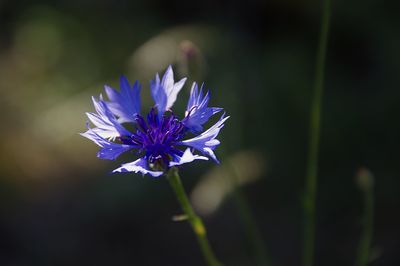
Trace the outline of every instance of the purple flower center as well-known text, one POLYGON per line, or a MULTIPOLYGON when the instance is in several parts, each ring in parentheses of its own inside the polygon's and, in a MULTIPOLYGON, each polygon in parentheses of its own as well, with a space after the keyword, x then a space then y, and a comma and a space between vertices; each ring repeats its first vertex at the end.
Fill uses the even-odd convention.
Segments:
POLYGON ((187 129, 181 121, 175 117, 172 112, 165 113, 160 122, 156 109, 153 107, 147 116, 147 122, 141 115, 137 114, 135 118, 137 131, 130 136, 125 136, 119 137, 122 143, 134 146, 140 150, 140 152, 145 151, 145 157, 148 161, 150 167, 158 170, 166 167, 175 156, 182 156, 183 152, 175 148, 176 143, 182 140, 187 131, 187 129))

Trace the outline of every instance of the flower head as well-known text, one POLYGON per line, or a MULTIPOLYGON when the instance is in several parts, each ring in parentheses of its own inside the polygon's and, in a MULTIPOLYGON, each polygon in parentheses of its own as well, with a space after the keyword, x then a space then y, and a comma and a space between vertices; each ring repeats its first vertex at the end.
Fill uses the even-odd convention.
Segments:
POLYGON ((133 172, 152 175, 156 177, 162 175, 168 168, 198 160, 208 160, 209 157, 218 162, 213 150, 221 143, 216 138, 228 117, 221 116, 219 120, 207 130, 203 131, 203 126, 211 116, 221 111, 223 108, 207 107, 210 97, 208 92, 203 96, 203 85, 199 91, 196 83, 193 84, 184 118, 180 120, 171 109, 177 98, 179 91, 183 88, 186 77, 175 83, 172 69, 170 65, 160 81, 158 73, 154 80, 150 82, 151 94, 155 103, 146 116, 141 113, 140 91, 142 86, 136 81, 132 87, 124 76, 120 78, 120 92, 106 85, 105 90, 109 100, 105 101, 101 94, 99 99, 93 98, 96 113, 86 113, 89 119, 95 127, 91 128, 88 122, 86 132, 80 134, 91 140, 101 147, 97 155, 101 159, 113 160, 123 153, 134 149, 139 158, 132 162, 123 164, 112 172, 133 172), (134 130, 130 131, 125 128, 132 123, 134 130), (203 155, 193 154, 194 150, 198 151, 203 155))

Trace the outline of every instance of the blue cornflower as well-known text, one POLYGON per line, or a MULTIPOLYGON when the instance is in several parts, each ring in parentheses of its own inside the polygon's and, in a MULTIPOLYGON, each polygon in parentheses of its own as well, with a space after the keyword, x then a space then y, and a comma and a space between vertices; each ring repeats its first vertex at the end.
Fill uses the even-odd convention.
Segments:
POLYGON ((203 95, 203 85, 199 91, 197 83, 193 83, 184 118, 181 120, 172 112, 171 108, 176 100, 178 94, 185 84, 186 77, 175 83, 171 66, 169 66, 161 80, 158 74, 150 83, 151 94, 155 104, 145 117, 141 112, 140 96, 141 86, 136 80, 132 87, 124 76, 120 78, 120 92, 106 85, 105 91, 109 100, 104 100, 101 94, 99 99, 92 97, 96 113, 86 113, 89 119, 95 127, 91 128, 87 122, 88 131, 80 134, 91 140, 101 147, 97 155, 101 159, 113 160, 123 153, 130 150, 136 150, 139 158, 132 162, 124 164, 112 172, 131 172, 149 174, 155 177, 162 175, 168 168, 198 160, 208 160, 208 156, 218 163, 214 150, 220 143, 216 138, 228 117, 223 114, 217 122, 207 130, 203 131, 203 126, 211 116, 221 111, 223 108, 207 107, 210 97, 209 92, 203 95), (132 133, 125 127, 131 123, 134 129, 132 133), (194 149, 198 151, 203 155, 193 154, 194 149))

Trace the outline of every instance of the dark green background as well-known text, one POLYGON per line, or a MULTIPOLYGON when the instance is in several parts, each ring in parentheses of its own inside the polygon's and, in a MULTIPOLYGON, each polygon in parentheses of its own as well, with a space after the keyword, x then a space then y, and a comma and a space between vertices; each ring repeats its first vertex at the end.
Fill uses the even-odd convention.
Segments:
MULTIPOLYGON (((219 138, 222 143, 216 152, 223 164, 236 154, 250 150, 260 155, 265 169, 259 178, 241 187, 251 207, 269 251, 276 265, 301 265, 302 212, 301 207, 308 139, 309 112, 321 10, 320 1, 165 1, 59 1, 0 1, 0 265, 202 265, 202 259, 189 225, 170 221, 180 211, 166 180, 136 175, 108 175, 119 164, 133 159, 128 154, 115 162, 101 161, 95 157, 97 146, 77 134, 85 130, 85 111, 93 111, 90 96, 103 93, 103 83, 118 87, 118 76, 124 74, 133 82, 136 78, 143 84, 144 112, 151 104, 147 83, 157 71, 162 72, 168 64, 174 64, 177 77, 190 76, 191 80, 204 81, 212 94, 211 105, 224 107, 230 116, 219 138), (185 53, 184 40, 190 40, 189 53, 185 53)), ((400 134, 399 117, 400 51, 400 4, 396 1, 333 1, 332 27, 329 38, 324 95, 323 99, 317 220, 316 265, 353 265, 362 226, 362 194, 355 184, 355 173, 361 167, 368 167, 375 175, 376 208, 373 241, 373 265, 400 265, 399 164, 400 134)), ((205 219, 210 239, 218 257, 227 265, 255 265, 253 248, 246 235, 233 195, 227 195, 222 205, 205 219)), ((189 164, 181 171, 184 184, 190 192, 214 166, 211 161, 189 164)), ((177 114, 183 114, 190 87, 188 82, 179 96, 174 109, 177 114)))

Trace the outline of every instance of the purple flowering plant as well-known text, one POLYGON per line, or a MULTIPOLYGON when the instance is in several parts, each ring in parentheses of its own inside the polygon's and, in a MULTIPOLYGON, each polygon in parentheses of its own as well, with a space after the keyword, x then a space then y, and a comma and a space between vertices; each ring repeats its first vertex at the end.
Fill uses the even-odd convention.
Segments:
POLYGON ((123 164, 112 172, 132 172, 146 174, 157 177, 167 172, 169 168, 191 162, 195 160, 206 160, 210 158, 219 163, 213 150, 221 143, 216 138, 228 117, 222 114, 218 121, 205 131, 203 125, 215 114, 221 112, 223 108, 213 107, 208 107, 210 96, 209 92, 203 93, 203 86, 199 87, 195 81, 192 86, 189 99, 183 120, 178 118, 171 109, 186 81, 186 77, 175 83, 172 67, 169 66, 161 80, 157 73, 155 79, 150 82, 150 91, 155 104, 146 115, 142 112, 140 96, 141 86, 137 81, 131 86, 123 75, 120 79, 120 92, 106 85, 105 90, 108 100, 104 99, 102 95, 98 99, 92 97, 96 113, 86 113, 89 119, 95 127, 91 128, 87 122, 87 131, 80 134, 96 143, 100 148, 97 154, 98 158, 103 159, 113 160, 123 153, 128 151, 133 150, 139 158, 131 162, 123 164), (135 130, 131 131, 127 130, 126 124, 132 124, 135 130), (195 150, 201 154, 194 154, 195 150))
POLYGON ((179 176, 177 166, 197 160, 206 160, 210 158, 218 163, 214 150, 221 143, 216 138, 228 118, 223 113, 217 122, 206 130, 202 127, 210 117, 222 111, 222 108, 214 107, 208 107, 210 96, 209 92, 204 94, 202 85, 199 91, 197 83, 193 83, 184 117, 180 120, 171 109, 186 81, 186 77, 175 83, 172 67, 169 66, 161 80, 157 73, 155 79, 150 82, 151 95, 155 103, 146 116, 142 113, 140 97, 141 86, 137 81, 131 86, 123 75, 120 80, 120 92, 108 86, 104 86, 108 99, 106 101, 100 93, 99 99, 92 97, 96 113, 86 113, 89 119, 95 127, 91 128, 88 121, 87 131, 80 134, 96 143, 101 148, 96 155, 101 159, 113 160, 123 153, 129 151, 135 151, 138 158, 131 162, 123 164, 112 172, 130 172, 146 174, 156 177, 165 174, 185 214, 185 219, 187 219, 196 235, 199 246, 208 265, 217 266, 221 265, 213 253, 206 235, 206 229, 201 219, 195 213, 189 201, 179 176), (134 130, 128 130, 127 124, 133 125, 134 130), (195 150, 201 154, 194 154, 195 150))

